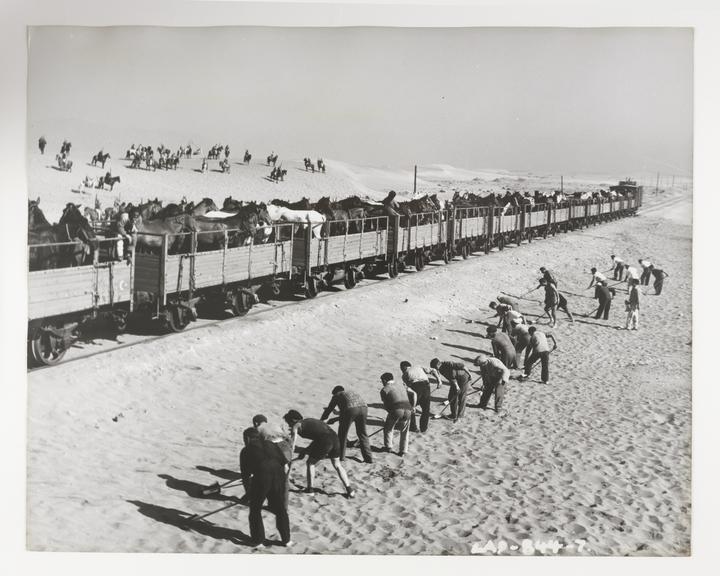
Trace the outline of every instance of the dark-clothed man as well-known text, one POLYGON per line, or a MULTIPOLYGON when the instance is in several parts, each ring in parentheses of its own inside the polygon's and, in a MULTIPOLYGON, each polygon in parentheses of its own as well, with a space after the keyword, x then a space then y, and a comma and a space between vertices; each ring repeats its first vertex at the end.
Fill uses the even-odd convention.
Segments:
POLYGON ((465 368, 463 363, 448 361, 441 362, 438 358, 434 358, 430 365, 431 369, 437 370, 439 374, 449 382, 450 387, 448 397, 451 412, 450 417, 455 423, 464 416, 467 396, 470 385, 470 374, 465 368))
POLYGON ((391 190, 385 199, 383 199, 382 203, 385 207, 386 215, 391 216, 400 216, 399 212, 400 208, 399 205, 395 199, 396 195, 396 192, 391 190))
POLYGON ((263 503, 267 500, 269 510, 276 515, 276 526, 281 538, 282 545, 287 547, 291 546, 286 483, 289 462, 278 446, 267 440, 263 440, 256 428, 249 428, 244 431, 243 438, 245 445, 240 454, 240 466, 242 481, 249 504, 249 524, 252 544, 256 547, 263 547, 265 533, 262 515, 263 503))
POLYGON ((654 278, 653 286, 655 290, 655 295, 661 295, 664 280, 666 278, 670 276, 660 268, 653 265, 650 266, 651 273, 654 278))
POLYGON ((625 329, 637 330, 639 323, 640 299, 640 292, 639 287, 640 281, 633 279, 631 283, 631 287, 629 295, 626 301, 626 306, 627 316, 625 329))
POLYGON ((344 461, 345 457, 347 438, 351 424, 355 423, 355 428, 364 462, 372 464, 372 454, 366 428, 368 409, 367 404, 357 392, 345 389, 341 386, 336 386, 332 391, 332 399, 321 415, 321 420, 325 421, 337 407, 339 411, 338 435, 340 444, 340 460, 344 461))
POLYGON ((430 406, 431 390, 428 373, 423 367, 411 365, 409 361, 403 361, 400 365, 403 381, 416 395, 416 402, 420 407, 422 411, 418 429, 415 411, 412 411, 410 427, 410 432, 426 432, 428 427, 430 416, 430 406))
POLYGON ((403 456, 409 449, 409 430, 416 399, 414 391, 407 388, 404 384, 396 383, 391 373, 387 372, 381 375, 382 388, 380 392, 381 399, 388 414, 383 428, 384 436, 384 450, 390 452, 392 448, 395 428, 400 428, 400 441, 398 455, 403 456))
POLYGON ((45 137, 41 136, 38 142, 38 144, 41 154, 44 155, 44 151, 47 143, 45 137))
POLYGON ((540 267, 540 271, 542 274, 543 279, 544 279, 549 283, 555 285, 557 288, 557 279, 554 273, 548 269, 544 267, 540 267))
POLYGON ((608 320, 609 316, 609 313, 613 296, 607 284, 607 281, 603 281, 595 287, 595 297, 598 301, 598 308, 594 319, 598 319, 602 316, 604 320, 608 320))
POLYGON ((640 277, 640 284, 645 286, 649 285, 649 281, 651 276, 651 271, 653 264, 649 259, 640 259, 638 261, 642 268, 642 273, 640 277))
POLYGON ((290 410, 283 417, 290 429, 293 451, 298 436, 311 440, 310 445, 302 450, 299 459, 308 456, 307 467, 307 486, 304 491, 310 493, 314 492, 314 481, 316 466, 319 461, 327 458, 331 460, 332 465, 342 483, 348 498, 355 497, 355 491, 349 482, 347 474, 340 461, 340 445, 338 436, 328 424, 317 419, 305 418, 296 410, 290 410))
POLYGON ((500 359, 490 357, 484 354, 480 354, 475 360, 475 365, 480 367, 483 383, 483 389, 479 404, 480 408, 485 409, 492 395, 495 394, 495 411, 499 413, 504 399, 506 385, 508 384, 510 376, 510 372, 508 368, 500 359))
POLYGON ((498 332, 496 326, 488 326, 486 330, 486 337, 490 340, 493 351, 493 355, 501 361, 506 366, 510 368, 517 368, 517 358, 515 348, 508 334, 502 332, 498 332))
POLYGON ((549 356, 551 352, 548 342, 548 338, 552 340, 554 345, 553 350, 557 349, 557 343, 553 336, 540 331, 534 326, 529 327, 529 333, 531 337, 530 348, 530 353, 526 359, 524 369, 524 375, 520 376, 520 380, 528 378, 534 364, 537 360, 541 360, 541 379, 544 384, 549 384, 549 356))
POLYGON ((623 259, 613 254, 611 256, 613 275, 613 279, 617 281, 622 281, 625 269, 625 265, 623 259))
POLYGON ((551 327, 554 327, 557 321, 556 312, 559 302, 559 293, 555 285, 546 281, 543 277, 539 282, 544 289, 545 293, 544 298, 544 310, 551 322, 551 327))

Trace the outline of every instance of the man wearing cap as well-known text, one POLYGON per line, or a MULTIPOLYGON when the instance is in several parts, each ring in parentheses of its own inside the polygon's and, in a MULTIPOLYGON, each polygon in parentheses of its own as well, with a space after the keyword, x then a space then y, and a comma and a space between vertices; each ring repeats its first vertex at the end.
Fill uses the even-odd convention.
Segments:
POLYGON ((251 542, 255 548, 264 547, 265 533, 262 515, 263 503, 267 500, 269 510, 276 515, 276 526, 281 538, 282 545, 286 547, 292 546, 290 535, 286 481, 290 463, 281 450, 272 442, 262 439, 257 429, 253 427, 245 430, 243 434, 244 447, 240 453, 240 470, 245 493, 244 499, 249 500, 249 522, 251 542))
POLYGON ((347 474, 340 461, 340 443, 337 435, 328 424, 320 420, 311 418, 304 418, 297 410, 290 410, 283 417, 290 429, 293 451, 298 436, 311 440, 310 445, 301 450, 298 460, 308 455, 307 468, 307 485, 304 491, 310 493, 314 492, 314 482, 316 465, 321 459, 329 458, 346 492, 347 497, 352 499, 355 495, 355 491, 349 482, 347 474))
POLYGON ((530 348, 530 353, 525 360, 524 369, 524 374, 518 378, 521 380, 528 378, 535 362, 539 359, 542 367, 541 372, 541 379, 544 384, 549 384, 549 356, 551 352, 548 342, 548 338, 552 340, 554 345, 553 352, 557 347, 557 343, 553 336, 537 330, 535 326, 531 326, 528 331, 531 337, 530 348))
POLYGON ((392 447, 395 428, 400 427, 400 441, 398 455, 403 456, 409 449, 409 432, 411 417, 416 401, 415 392, 402 384, 395 383, 392 373, 387 372, 381 375, 382 388, 380 394, 384 406, 388 414, 383 428, 384 436, 384 451, 391 451, 392 447))
POLYGON ((486 336, 491 342, 494 356, 499 359, 506 366, 510 368, 517 368, 517 358, 515 349, 511 340, 507 333, 498 332, 496 326, 488 326, 486 330, 486 336))
POLYGON ((448 380, 450 387, 448 398, 451 411, 450 417, 455 423, 464 416, 467 395, 470 385, 470 374, 465 368, 463 363, 448 361, 441 362, 438 358, 434 358, 431 362, 430 367, 438 372, 442 377, 448 380))
MULTIPOLYGON (((429 380, 429 372, 422 367, 412 365, 407 361, 402 361, 400 365, 403 382, 416 393, 417 403, 421 408, 422 412, 420 419, 420 426, 418 430, 416 415, 414 409, 411 415, 410 432, 426 432, 428 427, 430 416, 430 404, 431 392, 429 380)), ((435 374, 435 378, 439 381, 439 376, 435 374)))
POLYGON ((355 428, 364 462, 372 464, 372 454, 366 428, 366 423, 368 412, 367 404, 357 392, 345 389, 341 386, 335 386, 332 391, 332 398, 322 414, 320 420, 325 421, 336 408, 339 410, 338 434, 340 445, 340 460, 344 462, 348 434, 351 424, 355 422, 355 428))
POLYGON ((499 412, 504 399, 505 389, 510 377, 510 372, 508 368, 500 359, 489 357, 484 354, 480 354, 475 360, 474 364, 480 368, 483 381, 483 389, 479 404, 480 408, 485 409, 494 392, 495 398, 495 411, 499 412))

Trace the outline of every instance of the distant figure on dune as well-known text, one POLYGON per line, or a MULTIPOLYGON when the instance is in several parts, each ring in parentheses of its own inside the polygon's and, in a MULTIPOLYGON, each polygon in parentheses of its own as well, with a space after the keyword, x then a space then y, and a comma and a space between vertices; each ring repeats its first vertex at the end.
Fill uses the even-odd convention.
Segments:
POLYGON ((325 167, 324 160, 321 158, 320 157, 317 161, 317 167, 320 172, 325 173, 325 167))
POLYGON ((229 158, 230 152, 230 150, 229 145, 226 145, 224 150, 224 154, 226 159, 229 158))
POLYGON ((41 136, 39 139, 38 144, 41 154, 45 155, 44 154, 44 152, 47 142, 44 136, 41 136))
POLYGON ((252 156, 247 149, 246 149, 243 160, 244 164, 249 164, 250 160, 251 160, 252 156))
POLYGON ((207 158, 203 158, 202 164, 201 167, 201 172, 203 173, 207 172, 208 168, 208 165, 207 158))

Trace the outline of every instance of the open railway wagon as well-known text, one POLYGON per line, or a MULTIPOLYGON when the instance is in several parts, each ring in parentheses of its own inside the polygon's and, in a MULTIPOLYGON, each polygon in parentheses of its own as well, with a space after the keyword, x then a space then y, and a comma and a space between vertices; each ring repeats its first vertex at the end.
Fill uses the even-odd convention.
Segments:
POLYGON ((245 315, 257 300, 256 292, 264 288, 269 294, 280 295, 282 283, 291 280, 293 241, 293 230, 291 224, 275 224, 267 242, 234 246, 232 239, 237 230, 227 229, 221 231, 180 233, 176 235, 137 234, 158 240, 159 249, 157 253, 136 253, 134 292, 137 312, 148 314, 151 318, 161 320, 170 331, 180 331, 197 318, 196 305, 200 303, 219 310, 229 310, 237 316, 245 315), (212 235, 218 240, 219 248, 199 251, 198 246, 209 244, 209 238, 204 235, 212 235))
MULTIPOLYGON (((113 252, 118 239, 98 239, 94 245, 91 264, 30 271, 28 275, 28 354, 37 365, 52 365, 61 361, 67 350, 77 337, 77 332, 89 321, 103 318, 111 321, 119 332, 125 329, 128 315, 133 309, 132 293, 134 266, 134 252, 132 248, 126 260, 117 261, 107 258, 113 252)), ((39 251, 56 252, 77 248, 78 242, 32 245, 28 247, 29 254, 39 251)))
POLYGON ((423 269, 427 263, 436 260, 442 260, 446 263, 450 262, 453 229, 450 225, 450 213, 446 210, 418 213, 394 218, 388 239, 388 257, 389 275, 393 277, 410 265, 419 271, 423 269))
POLYGON ((460 255, 465 260, 472 252, 487 251, 488 247, 488 231, 492 207, 469 207, 455 208, 452 212, 451 224, 452 228, 451 244, 453 255, 460 255))
POLYGON ((323 224, 302 225, 296 228, 293 243, 292 262, 294 285, 297 290, 303 291, 308 298, 314 298, 322 288, 342 281, 347 289, 352 289, 362 277, 372 277, 383 269, 391 273, 392 266, 388 262, 388 216, 359 219, 328 221, 323 224))

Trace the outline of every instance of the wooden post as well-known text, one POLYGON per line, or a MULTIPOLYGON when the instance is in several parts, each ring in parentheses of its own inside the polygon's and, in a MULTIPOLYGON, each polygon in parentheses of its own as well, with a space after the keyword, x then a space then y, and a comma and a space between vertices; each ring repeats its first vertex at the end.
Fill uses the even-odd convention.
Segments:
POLYGON ((659 191, 659 184, 660 174, 658 171, 656 179, 655 195, 657 195, 659 191))
POLYGON ((414 178, 413 191, 413 195, 414 197, 416 193, 417 175, 417 165, 415 165, 414 168, 414 178))

